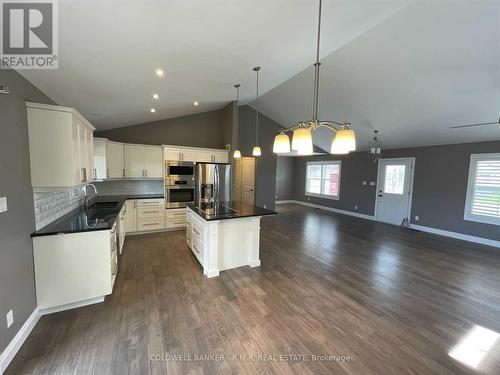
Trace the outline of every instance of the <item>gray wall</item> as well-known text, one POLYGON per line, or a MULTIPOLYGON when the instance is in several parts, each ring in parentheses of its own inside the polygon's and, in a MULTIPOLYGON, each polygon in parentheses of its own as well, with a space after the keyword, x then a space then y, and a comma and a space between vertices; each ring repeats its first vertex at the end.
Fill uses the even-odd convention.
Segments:
POLYGON ((291 157, 281 156, 277 156, 276 177, 276 200, 279 201, 286 200, 290 200, 294 199, 294 166, 295 158, 291 157))
POLYGON ((33 194, 31 186, 26 108, 24 102, 29 101, 54 104, 49 98, 14 71, 10 70, 0 70, 0 84, 7 84, 11 91, 10 95, 0 95, 0 124, 2 132, 0 139, 0 177, 0 196, 7 196, 8 211, 0 214, 0 351, 1 353, 36 307, 36 300, 34 280, 32 242, 29 234, 35 230, 33 194), (14 310, 14 324, 7 329, 5 316, 10 309, 14 310))
MULTIPOLYGON (((485 142, 388 150, 383 151, 383 157, 389 158, 406 157, 416 157, 411 218, 413 223, 425 226, 496 240, 500 240, 500 231, 498 226, 468 221, 463 220, 467 185, 470 155, 474 153, 500 153, 500 141, 485 142), (420 216, 418 222, 413 220, 416 215, 420 216)), ((374 215, 375 199, 375 187, 363 186, 362 181, 376 181, 377 169, 364 152, 360 152, 342 157, 337 157, 330 155, 295 158, 294 196, 296 200, 307 201, 317 204, 370 215, 374 215), (328 160, 330 159, 342 159, 341 192, 341 197, 338 201, 313 197, 304 196, 305 184, 305 164, 307 160, 328 160), (354 210, 354 204, 358 204, 358 211, 354 210)))
MULTIPOLYGON (((282 127, 277 123, 261 114, 259 116, 259 142, 262 152, 262 156, 258 157, 256 162, 255 205, 274 209, 276 189, 276 154, 272 153, 272 148, 275 136, 282 127)), ((238 129, 238 140, 242 156, 252 156, 252 150, 256 141, 256 136, 255 121, 256 111, 247 105, 239 106, 238 129)))
POLYGON ((217 148, 221 149, 231 142, 230 126, 228 124, 228 118, 230 118, 230 109, 233 104, 229 104, 229 106, 223 109, 175 118, 156 121, 102 131, 95 132, 95 137, 101 137, 120 142, 159 145, 165 144, 174 145, 213 148, 217 148))

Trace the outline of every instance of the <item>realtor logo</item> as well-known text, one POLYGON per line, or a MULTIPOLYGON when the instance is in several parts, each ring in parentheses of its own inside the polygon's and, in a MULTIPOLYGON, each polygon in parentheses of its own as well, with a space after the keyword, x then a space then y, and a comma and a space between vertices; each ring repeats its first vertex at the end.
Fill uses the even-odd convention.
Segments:
POLYGON ((29 69, 58 69, 58 17, 58 7, 57 0, 32 0, 28 2, 9 0, 1 0, 1 14, 0 18, 2 22, 1 34, 0 68, 29 69))

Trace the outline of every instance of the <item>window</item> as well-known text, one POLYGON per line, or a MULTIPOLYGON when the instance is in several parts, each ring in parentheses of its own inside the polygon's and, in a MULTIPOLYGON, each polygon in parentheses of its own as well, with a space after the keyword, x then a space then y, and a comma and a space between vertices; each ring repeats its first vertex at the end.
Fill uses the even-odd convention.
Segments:
POLYGON ((385 170, 385 174, 384 187, 383 192, 385 193, 402 195, 404 191, 405 167, 405 165, 387 165, 385 170))
POLYGON ((317 196, 332 199, 339 199, 340 189, 340 179, 341 161, 331 161, 329 162, 308 162, 306 168, 306 195, 317 196))
POLYGON ((496 154, 471 154, 469 176, 465 209, 464 219, 467 220, 500 225, 500 153, 496 154))

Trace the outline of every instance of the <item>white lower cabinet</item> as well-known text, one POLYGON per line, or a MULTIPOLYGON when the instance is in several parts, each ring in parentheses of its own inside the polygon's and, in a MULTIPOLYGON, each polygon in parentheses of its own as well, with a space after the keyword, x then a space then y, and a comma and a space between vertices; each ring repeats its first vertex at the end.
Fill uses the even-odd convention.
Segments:
POLYGON ((125 203, 126 208, 125 217, 125 233, 132 233, 137 231, 137 211, 136 200, 127 200, 125 203))
POLYGON ((112 229, 60 235, 33 237, 33 247, 36 291, 38 308, 43 313, 55 312, 102 301, 106 295, 111 294, 118 269, 118 223, 115 223, 112 229))
POLYGON ((165 227, 168 229, 182 228, 186 227, 187 223, 186 216, 186 208, 178 208, 174 209, 167 209, 165 215, 165 227))

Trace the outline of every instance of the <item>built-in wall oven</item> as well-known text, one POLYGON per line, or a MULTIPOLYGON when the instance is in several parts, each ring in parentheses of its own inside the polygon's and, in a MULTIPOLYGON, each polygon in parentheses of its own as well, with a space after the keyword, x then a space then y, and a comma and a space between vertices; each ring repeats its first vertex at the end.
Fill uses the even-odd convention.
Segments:
POLYGON ((184 207, 188 204, 194 202, 195 194, 194 181, 195 167, 195 163, 190 162, 170 161, 165 161, 165 200, 167 208, 171 208, 184 207))

